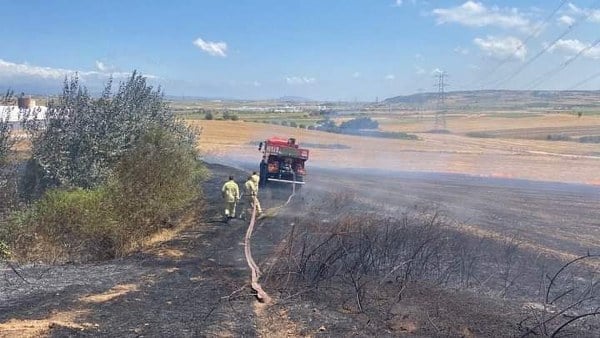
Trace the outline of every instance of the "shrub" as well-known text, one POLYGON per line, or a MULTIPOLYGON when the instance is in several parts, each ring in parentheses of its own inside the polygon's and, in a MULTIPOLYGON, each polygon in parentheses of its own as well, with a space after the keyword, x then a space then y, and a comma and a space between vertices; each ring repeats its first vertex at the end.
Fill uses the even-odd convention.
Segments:
POLYGON ((9 223, 0 228, 0 239, 11 245, 16 251, 18 258, 28 260, 32 259, 53 262, 101 260, 125 254, 141 240, 163 226, 168 219, 186 206, 200 194, 198 183, 203 171, 195 159, 195 149, 183 134, 170 132, 157 128, 148 131, 125 155, 114 171, 114 175, 108 183, 92 189, 51 189, 26 212, 14 214, 9 223))
POLYGON ((105 182, 106 178, 110 176, 112 170, 122 157, 151 126, 155 125, 168 130, 176 128, 179 123, 171 110, 163 100, 163 93, 146 84, 146 79, 134 71, 130 78, 119 86, 115 94, 111 94, 112 82, 107 84, 101 97, 97 99, 92 98, 85 87, 80 85, 77 77, 65 80, 63 91, 57 101, 49 103, 45 123, 31 119, 24 125, 31 135, 32 143, 33 160, 37 162, 47 180, 57 186, 93 188, 105 182))
POLYGON ((114 230, 117 226, 116 219, 109 202, 108 190, 104 189, 95 189, 91 190, 78 188, 73 190, 62 190, 56 189, 50 190, 34 205, 30 211, 14 216, 12 220, 12 246, 17 252, 17 256, 22 259, 40 259, 52 262, 58 262, 70 260, 81 261, 110 258, 115 256, 116 252, 114 230))
MULTIPOLYGON (((14 140, 11 136, 11 128, 10 123, 8 120, 8 113, 4 117, 4 112, 0 112, 0 170, 6 162, 9 154, 14 144, 14 140)), ((4 104, 8 104, 12 98, 12 91, 8 90, 3 97, 0 98, 0 103, 4 104)))
POLYGON ((597 136, 584 136, 579 138, 579 142, 584 143, 600 143, 600 135, 595 135, 597 136))
POLYGON ((369 117, 362 117, 358 118, 355 118, 351 120, 341 123, 340 128, 343 129, 352 129, 356 130, 365 129, 378 129, 379 125, 377 121, 373 120, 369 117))
POLYGON ((213 112, 207 112, 205 115, 205 120, 213 120, 214 118, 213 114, 211 113, 213 112))
POLYGON ((546 138, 547 140, 552 141, 570 141, 574 140, 569 136, 564 134, 548 134, 546 138))
POLYGON ((196 151, 193 145, 183 140, 176 134, 172 134, 160 129, 153 129, 148 132, 127 154, 115 169, 115 177, 111 185, 114 207, 125 229, 130 229, 134 240, 138 237, 142 237, 155 230, 172 214, 186 206, 199 195, 199 180, 202 175, 201 167, 196 160, 196 151))

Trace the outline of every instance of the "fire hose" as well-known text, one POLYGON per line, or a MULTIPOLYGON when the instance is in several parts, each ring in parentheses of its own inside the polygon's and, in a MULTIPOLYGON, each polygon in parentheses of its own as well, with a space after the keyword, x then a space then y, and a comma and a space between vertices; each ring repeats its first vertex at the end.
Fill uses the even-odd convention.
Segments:
MULTIPOLYGON (((251 287, 257 294, 258 300, 263 303, 270 303, 272 298, 264 291, 259 283, 259 279, 261 276, 261 272, 258 266, 252 257, 250 240, 253 232, 256 221, 257 205, 256 200, 257 202, 256 196, 253 196, 252 214, 248 228, 246 232, 244 244, 245 248, 245 255, 248 265, 251 270, 251 287)), ((292 186, 292 193, 284 204, 276 208, 277 209, 283 208, 289 204, 294 196, 296 190, 295 175, 293 176, 294 182, 292 186)))

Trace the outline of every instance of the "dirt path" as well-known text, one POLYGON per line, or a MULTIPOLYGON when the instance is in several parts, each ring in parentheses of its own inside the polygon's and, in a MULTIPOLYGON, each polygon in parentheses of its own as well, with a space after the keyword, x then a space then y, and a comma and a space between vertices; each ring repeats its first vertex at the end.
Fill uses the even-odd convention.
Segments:
MULTIPOLYGON (((243 173, 223 166, 209 165, 214 176, 204 184, 203 189, 209 200, 203 216, 192 220, 192 224, 173 239, 127 258, 96 264, 53 266, 26 266, 19 269, 28 282, 20 280, 4 267, 0 272, 0 337, 55 336, 166 336, 189 337, 201 335, 219 336, 296 335, 295 325, 286 318, 284 310, 277 306, 266 308, 258 306, 248 286, 249 272, 244 256, 243 240, 247 224, 241 220, 232 220, 228 223, 221 222, 219 214, 221 204, 219 190, 224 178, 231 173, 241 180, 243 173)), ((255 236, 254 254, 259 264, 278 239, 272 236, 255 236)), ((257 233, 281 233, 265 228, 272 225, 258 225, 257 233)), ((275 202, 266 200, 262 202, 267 206, 275 202)))

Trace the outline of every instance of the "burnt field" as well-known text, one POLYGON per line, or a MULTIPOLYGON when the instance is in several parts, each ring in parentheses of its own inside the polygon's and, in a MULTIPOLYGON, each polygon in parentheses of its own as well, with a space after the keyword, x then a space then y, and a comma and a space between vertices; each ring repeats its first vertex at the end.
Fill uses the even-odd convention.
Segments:
POLYGON ((373 210, 385 210, 391 213, 398 212, 415 205, 420 206, 425 205, 434 206, 445 212, 449 217, 466 226, 475 233, 518 238, 524 246, 544 254, 549 254, 568 259, 600 248, 600 187, 597 186, 498 178, 476 177, 464 175, 431 173, 387 172, 380 170, 344 170, 314 169, 311 173, 308 189, 349 191, 360 201, 372 206, 373 210))
MULTIPOLYGON (((220 186, 230 173, 240 182, 254 166, 237 164, 238 169, 209 164, 213 176, 202 186, 208 202, 182 220, 186 224, 178 234, 130 257, 93 264, 41 265, 15 266, 23 279, 6 266, 0 272, 0 335, 13 337, 47 335, 67 336, 196 336, 200 335, 253 336, 335 336, 351 334, 385 336, 512 336, 550 334, 575 317, 592 312, 600 305, 597 288, 599 259, 589 257, 558 271, 571 260, 589 253, 598 254, 600 188, 594 186, 484 178, 460 175, 324 169, 312 168, 307 184, 286 208, 279 208, 291 192, 289 186, 261 191, 262 206, 274 211, 257 225, 253 239, 253 255, 263 271, 262 286, 276 301, 270 306, 258 305, 248 284, 250 274, 243 257, 243 239, 247 223, 236 218, 228 224, 220 222, 220 186)), ((592 337, 599 327, 594 315, 577 320, 558 333, 592 337)))

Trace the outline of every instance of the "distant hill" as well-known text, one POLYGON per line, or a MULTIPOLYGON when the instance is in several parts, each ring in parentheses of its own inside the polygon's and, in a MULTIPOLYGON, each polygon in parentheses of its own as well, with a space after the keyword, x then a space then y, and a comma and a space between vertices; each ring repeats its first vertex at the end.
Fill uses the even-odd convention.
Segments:
MULTIPOLYGON (((450 109, 460 109, 464 110, 485 108, 508 109, 528 109, 532 108, 555 109, 569 109, 581 107, 600 107, 600 90, 596 91, 547 91, 543 90, 531 91, 503 90, 481 90, 479 91, 457 91, 445 93, 445 108, 450 109)), ((384 106, 392 106, 401 108, 430 109, 437 109, 438 103, 439 93, 421 93, 405 96, 398 96, 386 99, 377 105, 384 106)))

